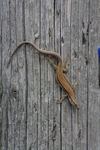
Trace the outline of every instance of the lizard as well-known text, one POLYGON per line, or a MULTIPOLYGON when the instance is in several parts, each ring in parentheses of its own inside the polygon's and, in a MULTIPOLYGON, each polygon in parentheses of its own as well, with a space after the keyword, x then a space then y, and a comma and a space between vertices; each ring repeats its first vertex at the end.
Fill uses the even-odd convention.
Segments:
POLYGON ((20 47, 24 44, 28 44, 35 48, 37 51, 45 55, 47 55, 47 58, 53 67, 56 71, 56 79, 61 88, 65 90, 66 94, 64 95, 63 96, 61 100, 57 102, 58 104, 62 103, 66 96, 67 97, 68 97, 71 104, 77 109, 79 109, 79 107, 75 100, 75 95, 74 93, 77 83, 76 81, 73 88, 72 88, 71 84, 63 72, 67 72, 68 71, 69 59, 68 62, 66 64, 66 69, 62 67, 62 59, 60 55, 58 53, 49 51, 43 50, 37 47, 34 43, 28 41, 24 41, 18 45, 15 49, 10 57, 9 62, 8 60, 7 69, 11 61, 14 54, 15 54, 19 47, 20 47), (48 56, 50 55, 56 57, 58 61, 58 65, 56 66, 50 58, 48 56))

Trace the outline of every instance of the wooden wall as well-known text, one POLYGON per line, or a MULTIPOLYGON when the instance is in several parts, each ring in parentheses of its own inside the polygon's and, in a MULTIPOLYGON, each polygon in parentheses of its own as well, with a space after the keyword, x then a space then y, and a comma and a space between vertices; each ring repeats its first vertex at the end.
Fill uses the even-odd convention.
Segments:
MULTIPOLYGON (((0 0, 0 107, 1 105, 0 114, 0 149, 5 150, 100 150, 100 89, 98 83, 98 48, 100 45, 100 0, 0 0), (7 70, 7 64, 11 54, 19 43, 26 40, 33 42, 40 48, 49 51, 54 51, 61 55, 63 62, 63 66, 65 66, 67 60, 70 59, 69 71, 66 75, 73 86, 75 81, 79 81, 75 93, 76 100, 79 105, 79 112, 70 104, 68 99, 66 98, 61 105, 57 104, 58 99, 59 101, 64 93, 55 80, 55 72, 54 70, 44 55, 38 53, 35 49, 28 45, 22 46, 14 56, 7 70)), ((57 60, 55 57, 51 59, 57 64, 57 60)))

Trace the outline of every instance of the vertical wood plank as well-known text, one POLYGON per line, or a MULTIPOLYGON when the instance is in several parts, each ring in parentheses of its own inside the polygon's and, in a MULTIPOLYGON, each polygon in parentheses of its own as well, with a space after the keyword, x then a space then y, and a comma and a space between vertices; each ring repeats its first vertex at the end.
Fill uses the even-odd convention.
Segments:
POLYGON ((88 101, 88 148, 90 149, 94 149, 98 150, 100 146, 100 144, 98 140, 99 135, 100 136, 99 132, 100 130, 100 125, 99 127, 100 122, 99 118, 100 114, 99 110, 100 104, 99 99, 100 101, 100 89, 98 89, 98 70, 97 72, 98 66, 98 53, 97 48, 98 38, 97 40, 98 34, 98 25, 97 14, 99 7, 98 3, 99 1, 94 0, 90 0, 90 4, 89 9, 90 7, 89 24, 89 55, 89 59, 88 76, 89 80, 88 87, 88 94, 89 92, 88 101))
MULTIPOLYGON (((17 68, 17 57, 15 57, 13 61, 11 63, 11 70, 10 74, 11 72, 10 77, 11 75, 10 83, 10 87, 9 96, 10 98, 8 102, 8 115, 9 113, 8 121, 9 125, 8 132, 8 149, 15 149, 15 125, 16 110, 17 106, 16 108, 17 92, 18 79, 17 68), (15 115, 13 115, 14 113, 15 115)), ((16 22, 15 18, 16 14, 16 5, 15 0, 13 1, 11 0, 9 4, 10 21, 10 46, 11 54, 14 49, 16 44, 16 22)))
MULTIPOLYGON (((39 71, 40 69, 39 60, 39 56, 35 49, 32 47, 28 45, 26 46, 27 62, 27 68, 28 86, 28 92, 27 109, 27 149, 38 149, 40 144, 39 145, 40 139, 40 137, 38 137, 39 132, 40 128, 40 84, 39 79, 40 81, 40 75, 39 71)), ((40 3, 36 1, 29 1, 31 2, 25 1, 25 2, 25 22, 26 40, 29 41, 34 42, 36 41, 35 45, 39 46, 39 39, 38 41, 39 35, 39 8, 40 3)))
POLYGON ((9 54, 10 42, 10 26, 9 22, 10 18, 9 13, 9 1, 8 1, 4 0, 6 1, 1 1, 2 3, 1 2, 2 12, 2 20, 1 25, 2 31, 1 36, 2 34, 2 57, 1 55, 2 59, 2 86, 3 90, 2 97, 2 119, 3 117, 2 122, 2 149, 8 149, 8 125, 9 123, 11 126, 11 124, 10 120, 8 124, 9 113, 8 115, 8 109, 9 93, 9 86, 10 80, 9 82, 10 76, 10 69, 9 72, 6 68, 8 58, 9 54))
MULTIPOLYGON (((46 87, 47 83, 47 73, 46 75, 47 69, 47 62, 44 55, 40 55, 40 61, 41 65, 39 66, 41 67, 40 70, 41 68, 40 72, 41 70, 40 74, 41 78, 39 79, 41 80, 40 87, 41 91, 40 89, 41 93, 40 92, 41 103, 41 150, 45 149, 46 147, 46 150, 48 146, 47 143, 47 129, 48 131, 47 125, 47 121, 46 116, 48 115, 47 111, 48 101, 46 95, 47 97, 46 93, 48 92, 45 92, 47 85, 46 87), (46 64, 45 62, 46 60, 46 64)), ((46 45, 46 29, 47 31, 46 24, 46 0, 41 0, 41 7, 40 5, 41 9, 41 27, 40 27, 41 29, 40 34, 41 32, 41 48, 44 49, 45 49, 46 45)))
MULTIPOLYGON (((54 143, 53 137, 54 121, 54 108, 55 110, 54 103, 55 103, 54 100, 54 95, 53 97, 54 91, 54 82, 53 82, 55 79, 54 73, 55 73, 53 68, 52 67, 48 61, 47 70, 47 96, 46 94, 47 98, 48 108, 47 107, 48 111, 48 131, 47 135, 48 134, 47 136, 48 140, 47 138, 48 142, 47 140, 48 144, 48 149, 53 149, 54 143)), ((53 0, 51 1, 47 0, 46 3, 46 31, 45 35, 46 39, 46 44, 45 44, 47 52, 48 50, 50 51, 54 51, 54 3, 53 5, 54 1, 53 0)))
MULTIPOLYGON (((100 6, 100 1, 98 1, 97 6, 97 25, 98 25, 100 24, 100 8, 99 10, 100 6)), ((97 48, 100 47, 100 27, 98 26, 98 32, 97 31, 98 36, 97 41, 98 39, 97 44, 97 48)), ((98 90, 98 106, 100 109, 100 104, 99 100, 100 96, 100 87, 98 90)), ((98 150, 100 146, 100 131, 98 134, 98 145, 97 143, 98 146, 98 150)), ((98 112, 98 117, 99 123, 100 121, 100 112, 98 112)), ((98 69, 97 73, 98 71, 98 77, 99 77, 99 62, 98 64, 97 69, 98 69)), ((100 123, 99 124, 98 122, 98 127, 99 129, 97 130, 100 130, 100 123)), ((99 83, 99 79, 98 80, 98 85, 99 83)), ((98 58, 98 63, 99 61, 99 60, 98 58)), ((99 109, 98 108, 98 110, 99 110, 99 109)))
MULTIPOLYGON (((79 2, 76 0, 77 1, 72 1, 71 6, 71 48, 70 46, 71 50, 71 82, 73 86, 74 84, 78 79, 78 71, 77 67, 78 63, 78 47, 79 31, 79 17, 78 19, 79 13, 79 2)), ((78 121, 79 111, 78 111, 72 106, 71 122, 72 128, 71 128, 72 144, 72 149, 76 149, 78 140, 78 134, 79 130, 78 129, 78 124, 79 126, 78 121)), ((77 97, 78 93, 77 88, 76 86, 75 99, 76 97, 76 101, 78 104, 78 95, 77 97)))
MULTIPOLYGON (((54 103, 53 98, 53 73, 54 73, 52 68, 48 62, 47 71, 47 85, 48 91, 47 95, 48 105, 48 149, 51 149, 49 148, 53 149, 52 131, 53 129, 53 101, 54 103)), ((44 36, 47 36, 46 41, 46 50, 50 50, 50 51, 52 50, 53 52, 54 48, 54 32, 53 28, 54 22, 53 14, 54 16, 53 11, 54 7, 53 6, 53 0, 51 1, 47 0, 46 7, 46 13, 47 11, 46 16, 46 35, 44 36)))
MULTIPOLYGON (((25 64, 24 59, 25 61, 25 52, 20 52, 18 51, 19 54, 15 54, 15 55, 11 63, 11 74, 10 91, 9 110, 9 119, 11 123, 10 127, 9 125, 9 130, 11 130, 7 133, 10 133, 8 137, 8 147, 12 149, 17 149, 21 148, 22 149, 26 149, 26 131, 25 133, 26 127, 26 107, 25 96, 26 87, 25 64)), ((22 41, 23 39, 22 19, 21 16, 24 17, 22 11, 23 7, 22 5, 22 1, 20 1, 20 3, 17 1, 10 1, 10 36, 10 41, 11 53, 13 52, 17 44, 16 42, 22 41), (19 22, 16 22, 16 18, 17 18, 19 22), (21 29, 18 31, 18 30, 18 28, 21 29), (16 30, 18 33, 18 36, 17 34, 16 30), (22 32, 19 32, 20 30, 22 32), (19 16, 18 14, 19 12, 19 16), (21 22, 21 26, 20 24, 21 22)))
POLYGON ((89 46, 88 48, 89 30, 88 26, 89 18, 89 1, 87 0, 85 1, 80 1, 79 6, 79 37, 79 42, 78 59, 78 92, 78 99, 80 110, 79 108, 78 122, 78 126, 77 143, 77 147, 78 149, 82 148, 83 149, 87 149, 88 141, 88 130, 87 126, 88 120, 88 88, 88 52, 89 46), (82 119, 83 118, 85 119, 82 119))
MULTIPOLYGON (((33 71, 33 58, 35 57, 32 57, 34 53, 33 51, 34 51, 33 47, 29 46, 31 45, 26 45, 26 56, 27 62, 26 66, 27 70, 27 91, 28 89, 27 98, 27 109, 26 107, 27 111, 27 149, 30 149, 34 147, 35 150, 35 142, 34 137, 37 139, 37 137, 35 133, 36 131, 37 133, 37 129, 35 127, 36 126, 35 123, 38 123, 34 120, 33 122, 33 118, 35 111, 34 113, 34 109, 33 107, 35 102, 34 97, 34 85, 33 78, 34 80, 33 71), (33 133, 31 132, 33 129, 34 135, 34 136, 33 138, 33 133), (34 129, 34 127, 35 128, 35 132, 34 129)), ((33 11, 32 6, 34 6, 33 2, 31 1, 25 1, 25 38, 26 38, 25 40, 29 41, 33 41, 34 35, 33 37, 32 27, 33 11)), ((37 116, 35 116, 36 118, 37 121, 37 116)))
MULTIPOLYGON (((26 71, 25 64, 26 66, 25 61, 26 61, 25 58, 25 47, 21 47, 20 49, 19 47, 17 54, 16 53, 13 59, 16 57, 17 57, 17 61, 16 63, 18 68, 17 72, 18 70, 18 93, 17 102, 16 106, 17 104, 16 114, 17 112, 16 116, 17 114, 16 121, 16 129, 15 142, 16 144, 15 149, 26 149, 26 143, 27 145, 26 141, 27 137, 26 132, 26 104, 27 106, 26 101, 26 87, 27 89, 26 85, 27 87, 26 78, 26 71)), ((24 26, 25 26, 24 21, 24 2, 21 0, 22 1, 17 0, 16 3, 16 41, 17 45, 25 39, 24 26)))
MULTIPOLYGON (((69 58, 70 61, 70 23, 71 7, 71 0, 67 1, 63 0, 61 0, 61 40, 60 38, 61 42, 61 54, 63 62, 63 67, 65 67, 65 65, 69 58)), ((62 104, 61 118, 62 138, 62 150, 66 149, 70 149, 72 148, 72 144, 71 127, 71 105, 68 98, 65 98, 65 99, 62 104)), ((70 76, 70 65, 72 64, 69 64, 69 69, 67 75, 66 73, 66 77, 70 80, 71 79, 70 76)), ((66 94, 63 91, 62 90, 62 95, 66 94)))
MULTIPOLYGON (((34 141, 35 149, 39 149, 37 150, 41 149, 41 106, 40 91, 40 64, 39 53, 38 55, 35 49, 34 50, 34 54, 33 52, 34 57, 32 58, 34 58, 33 63, 33 69, 36 71, 33 71, 34 81, 34 102, 35 100, 34 105, 34 111, 36 115, 37 112, 37 120, 36 120, 36 116, 35 114, 33 119, 33 128, 36 135, 35 136, 33 132, 34 141), (35 129, 36 131, 36 126, 37 128, 37 133, 36 133, 35 129), (35 122, 34 121, 34 120, 37 121, 35 122), (34 125, 34 124, 35 123, 35 124, 35 128, 34 125), (36 106, 35 104, 36 102, 36 106), (37 139, 36 138, 37 136, 37 139), (36 142, 37 141, 37 144, 36 142)), ((35 0, 34 3, 34 8, 33 17, 34 15, 33 28, 34 28, 33 33, 35 43, 39 48, 40 46, 40 34, 41 36, 40 31, 40 10, 41 4, 40 6, 40 1, 35 0)), ((33 148, 34 150, 34 147, 33 148)))
POLYGON ((1 24, 2 20, 2 1, 0 1, 0 150, 2 147, 2 22, 1 24))
MULTIPOLYGON (((48 69, 47 60, 46 60, 44 55, 42 55, 40 56, 41 68, 41 114, 42 112, 41 119, 41 148, 42 150, 44 149, 48 149, 49 147, 48 139, 48 135, 49 131, 48 124, 49 123, 47 117, 48 119, 49 114, 48 113, 48 105, 49 107, 48 98, 49 91, 48 86, 48 69)), ((44 49, 48 49, 49 40, 49 36, 48 32, 49 30, 48 9, 47 9, 49 4, 48 1, 44 0, 41 0, 41 48, 44 49)))
MULTIPOLYGON (((2 65, 3 71, 2 73, 3 81, 2 81, 4 86, 3 89, 3 100, 4 98, 3 105, 3 116, 6 111, 6 115, 5 120, 6 120, 5 124, 5 128, 3 122, 3 132, 6 128, 6 131, 1 135, 4 135, 3 139, 3 149, 19 149, 19 147, 23 149, 25 149, 25 141, 24 143, 25 137, 25 118, 23 104, 25 105, 25 102, 21 100, 23 99, 24 100, 25 95, 23 94, 22 88, 24 89, 23 85, 21 83, 20 86, 21 88, 18 89, 18 71, 17 60, 17 56, 13 59, 8 69, 5 67, 7 67, 7 63, 10 56, 16 45, 17 36, 16 31, 17 27, 16 18, 19 16, 16 16, 17 11, 16 4, 18 2, 12 1, 3 1, 2 6, 3 6, 2 10, 5 12, 2 17, 2 30, 3 28, 2 37, 2 48, 3 52, 2 65), (19 90, 21 91, 21 96, 20 93, 20 92, 17 91, 19 90), (6 133, 6 137, 5 139, 5 134, 6 133), (6 57, 6 62, 5 60, 6 57), (6 107, 5 105, 6 102, 6 107), (5 75, 5 79, 4 77, 5 75), (22 140, 22 144, 21 142, 22 140)), ((21 69, 21 73, 23 80, 20 82, 22 83, 24 79, 24 74, 25 74, 21 69)), ((22 31, 20 27, 19 26, 20 32, 21 34, 22 32, 20 31, 22 31)), ((19 37, 23 37, 21 36, 19 35, 19 37)), ((21 79, 21 75, 19 78, 21 79)), ((19 12, 20 14, 20 9, 19 12)))
MULTIPOLYGON (((54 117, 56 125, 56 129, 55 130, 57 133, 55 138, 58 139, 54 141, 54 149, 61 149, 62 142, 61 127, 61 105, 59 104, 57 104, 57 100, 58 102, 61 98, 60 88, 58 84, 56 84, 58 83, 54 81, 54 100, 56 100, 54 104, 55 104, 54 107, 54 117)), ((61 15, 61 0, 57 0, 59 1, 55 1, 54 6, 54 22, 55 20, 54 28, 55 32, 54 30, 54 42, 55 52, 57 52, 60 56, 61 52, 61 45, 60 41, 61 35, 61 21, 60 23, 61 15)), ((55 60, 55 64, 59 63, 57 62, 59 61, 55 60)))
MULTIPOLYGON (((36 115, 36 111, 37 111, 37 119, 35 123, 35 128, 34 128, 34 131, 36 135, 34 136, 34 133, 33 133, 33 136, 35 140, 34 139, 35 149, 40 149, 40 128, 41 128, 40 119, 41 119, 40 106, 41 106, 41 100, 40 100, 40 82, 39 81, 40 81, 40 61, 39 61, 39 54, 37 55, 37 52, 35 53, 35 49, 34 49, 34 62, 33 62, 33 67, 36 73, 35 73, 35 75, 34 75, 34 81, 36 81, 34 82, 34 95, 35 95, 35 99, 34 100, 35 100, 35 103, 34 103, 34 111, 36 115), (37 127, 37 134, 35 130, 36 130, 37 127), (35 103, 36 103, 36 106, 35 106, 35 103), (37 101, 35 99, 37 99, 37 101), (38 142, 36 143, 36 141, 38 142), (36 58, 38 58, 36 59, 36 58), (36 139, 36 138, 38 138, 36 139), (36 143, 36 144, 35 144, 36 143), (36 145, 37 144, 37 145, 36 145)), ((34 26, 33 27, 34 27, 34 30, 33 30, 34 32, 33 32, 34 40, 37 42, 35 44, 39 47, 40 47, 40 1, 38 1, 36 0, 34 1, 34 13, 33 13, 33 16, 34 16, 34 21, 33 24, 34 26), (36 24, 34 25, 34 23, 36 24), (34 14, 36 14, 34 15, 34 14)), ((33 119, 35 119, 36 118, 36 116, 34 115, 34 118, 33 119)), ((33 120, 33 123, 34 123, 34 120, 33 120)), ((34 124, 33 124, 33 127, 34 127, 34 124)), ((34 74, 34 71, 33 74, 34 74)), ((34 148, 34 147, 33 148, 34 148)))

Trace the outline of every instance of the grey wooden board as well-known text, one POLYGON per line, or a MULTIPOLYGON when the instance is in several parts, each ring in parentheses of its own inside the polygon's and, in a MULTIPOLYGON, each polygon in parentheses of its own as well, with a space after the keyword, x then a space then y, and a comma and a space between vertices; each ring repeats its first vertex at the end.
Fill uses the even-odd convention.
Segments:
MULTIPOLYGON (((93 150, 91 149, 100 150, 100 101, 100 90, 98 84, 98 53, 97 49, 100 44, 100 26, 99 28, 100 20, 100 1, 98 0, 57 0, 58 1, 50 0, 29 0, 31 1, 23 0, 1 0, 0 3, 0 55, 0 105, 0 121, 2 121, 2 128, 0 125, 0 133, 2 129, 1 141, 2 145, 2 150, 69 150, 93 150), (71 82, 72 86, 74 85, 75 81, 78 81, 78 85, 75 92, 75 96, 80 108, 78 112, 69 102, 67 97, 60 106, 56 102, 61 99, 61 98, 65 92, 60 88, 55 79, 55 71, 46 59, 44 55, 39 53, 32 47, 30 45, 22 46, 14 56, 8 69, 6 66, 11 54, 18 44, 25 40, 27 40, 35 43, 40 48, 49 51, 54 51, 61 55, 64 67, 68 59, 70 59, 69 71, 65 74, 71 82)), ((56 58, 52 58, 55 64, 57 64, 56 58)))
POLYGON ((0 3, 0 148, 1 150, 2 142, 1 144, 2 139, 1 141, 2 135, 2 108, 1 110, 2 102, 2 80, 1 82, 2 78, 2 72, 1 68, 3 67, 1 67, 2 63, 1 65, 2 59, 2 53, 1 49, 2 49, 1 39, 2 39, 1 35, 2 31, 1 26, 1 9, 2 5, 1 4, 1 0, 0 3))

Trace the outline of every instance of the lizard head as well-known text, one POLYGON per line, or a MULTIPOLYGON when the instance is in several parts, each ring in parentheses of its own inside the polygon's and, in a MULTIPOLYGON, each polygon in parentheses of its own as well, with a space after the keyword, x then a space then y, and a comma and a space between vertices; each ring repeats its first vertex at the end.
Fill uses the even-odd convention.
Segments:
POLYGON ((78 105, 75 101, 76 100, 71 100, 73 99, 69 98, 70 102, 75 108, 79 110, 79 106, 78 105))

